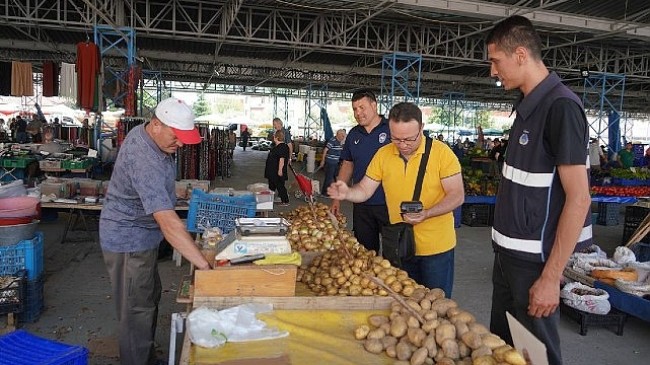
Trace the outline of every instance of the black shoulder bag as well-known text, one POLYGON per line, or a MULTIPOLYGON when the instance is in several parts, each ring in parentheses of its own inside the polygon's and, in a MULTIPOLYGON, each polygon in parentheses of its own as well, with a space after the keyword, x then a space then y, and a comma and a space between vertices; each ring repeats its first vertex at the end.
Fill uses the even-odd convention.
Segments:
MULTIPOLYGON (((390 224, 383 227, 381 235, 382 253, 383 257, 387 259, 394 266, 400 268, 403 262, 411 260, 415 257, 415 239, 413 225, 404 222, 394 224, 390 224)), ((412 200, 415 202, 419 201, 425 172, 432 144, 432 138, 426 138, 425 147, 425 151, 421 160, 418 174, 412 200)))

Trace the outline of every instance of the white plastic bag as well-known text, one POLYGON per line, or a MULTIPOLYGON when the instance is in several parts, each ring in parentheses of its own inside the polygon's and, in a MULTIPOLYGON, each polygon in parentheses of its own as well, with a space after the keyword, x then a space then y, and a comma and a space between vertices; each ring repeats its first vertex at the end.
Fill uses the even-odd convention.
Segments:
POLYGON ((624 246, 621 246, 617 247, 613 256, 613 261, 621 265, 624 265, 629 263, 636 262, 636 257, 633 251, 630 249, 624 246))
POLYGON ((288 336, 288 332, 266 327, 266 324, 256 318, 256 314, 267 312, 272 310, 272 304, 245 304, 219 311, 205 307, 200 307, 192 311, 188 317, 188 330, 191 342, 199 346, 210 348, 221 346, 226 342, 242 342, 269 339, 279 338, 288 336))
POLYGON ((573 282, 565 285, 562 289, 560 295, 564 303, 571 307, 585 312, 603 315, 609 313, 611 306, 608 300, 609 294, 605 291, 601 289, 595 289, 578 282, 573 282))
POLYGON ((5 184, 0 184, 0 198, 6 198, 24 196, 27 194, 25 186, 23 184, 23 179, 19 179, 5 184))

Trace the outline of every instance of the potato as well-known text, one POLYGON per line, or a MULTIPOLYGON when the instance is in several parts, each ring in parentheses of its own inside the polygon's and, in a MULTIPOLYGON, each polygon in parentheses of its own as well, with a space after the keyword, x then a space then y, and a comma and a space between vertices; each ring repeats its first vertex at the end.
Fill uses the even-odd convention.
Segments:
POLYGON ((456 321, 458 322, 453 322, 456 328, 456 337, 460 339, 462 335, 469 331, 469 329, 466 323, 461 321, 456 321))
POLYGON ((396 350, 397 358, 400 360, 409 360, 412 354, 412 352, 411 348, 409 344, 405 342, 399 342, 396 346, 396 350))
POLYGON ((386 322, 388 323, 383 323, 379 328, 383 330, 387 335, 388 333, 389 335, 391 326, 390 322, 386 322))
POLYGON ((407 330, 407 324, 405 319, 401 316, 397 316, 392 320, 391 324, 390 333, 393 337, 397 337, 398 338, 404 336, 407 330))
POLYGON ((489 334, 482 335, 482 340, 484 345, 485 345, 491 349, 493 349, 506 345, 506 342, 496 335, 495 334, 487 333, 489 334))
POLYGON ((389 318, 387 316, 381 315, 371 315, 368 319, 368 323, 373 326, 375 327, 379 327, 384 323, 385 323, 389 322, 389 318))
POLYGON ((378 340, 384 337, 387 334, 381 329, 373 329, 375 330, 371 330, 366 337, 368 339, 376 339, 378 340))
POLYGON ((396 358, 396 345, 391 345, 387 347, 386 347, 385 351, 387 356, 392 358, 396 358))
POLYGON ((442 342, 441 346, 442 352, 443 352, 445 357, 455 360, 460 358, 458 344, 455 339, 446 339, 442 342))
POLYGON ((491 356, 492 354, 492 350, 488 347, 484 345, 483 345, 473 351, 471 356, 473 360, 474 359, 487 355, 491 356))
POLYGON ((425 297, 426 293, 425 289, 421 287, 417 288, 415 288, 413 293, 411 294, 410 298, 414 300, 419 302, 420 301, 425 297))
POLYGON ((439 321, 436 319, 432 319, 434 320, 428 320, 420 327, 427 333, 432 333, 436 328, 439 324, 439 321))
POLYGON ((446 313, 446 316, 451 319, 454 316, 463 311, 463 310, 457 307, 452 307, 448 309, 446 313))
POLYGON ((502 362, 506 360, 505 359, 504 354, 508 351, 514 348, 511 348, 513 347, 509 345, 505 345, 500 347, 493 349, 493 356, 498 362, 502 362))
POLYGON ((507 363, 514 365, 526 365, 526 361, 522 355, 515 349, 512 349, 504 353, 504 358, 507 363))
POLYGON ((449 311, 448 314, 449 317, 451 322, 454 323, 459 322, 457 321, 463 322, 468 324, 476 321, 475 316, 468 312, 463 310, 457 312, 457 313, 453 315, 449 315, 449 311))
POLYGON ((422 317, 426 320, 430 320, 437 319, 438 317, 437 312, 432 310, 426 310, 422 315, 422 317))
POLYGON ((480 335, 476 334, 476 333, 471 331, 467 331, 467 332, 460 336, 463 343, 467 345, 470 349, 474 350, 477 349, 483 345, 483 343, 480 335))
POLYGON ((474 322, 468 324, 469 329, 474 332, 482 336, 482 335, 489 334, 490 332, 484 325, 474 322))
POLYGON ((380 339, 381 342, 384 348, 385 349, 386 349, 390 346, 394 346, 396 345, 398 341, 395 337, 387 335, 387 336, 384 337, 380 339))
POLYGON ((418 320, 418 319, 411 315, 411 316, 408 317, 407 322, 407 326, 411 328, 418 328, 420 327, 420 323, 418 320))
POLYGON ((365 350, 369 352, 374 354, 378 354, 382 352, 383 350, 383 346, 379 340, 373 339, 366 339, 364 343, 364 346, 365 350))
POLYGON ((413 300, 409 299, 405 301, 410 307, 416 311, 418 311, 422 310, 422 308, 419 303, 413 300))
POLYGON ((454 301, 450 299, 442 298, 432 302, 432 306, 431 309, 436 311, 439 317, 444 316, 445 316, 447 312, 450 308, 457 307, 457 303, 454 301))
POLYGON ((464 357, 457 361, 456 360, 456 365, 472 365, 472 359, 468 357, 464 357))
POLYGON ((422 343, 426 336, 427 335, 425 331, 419 328, 409 328, 407 331, 407 336, 411 343, 417 347, 421 347, 422 343))
POLYGON ((416 288, 412 285, 403 285, 403 288, 401 292, 403 296, 408 297, 412 296, 413 293, 415 289, 416 288))
POLYGON ((492 356, 486 355, 472 359, 472 365, 497 365, 497 363, 492 356))
POLYGON ((440 324, 436 329, 435 334, 436 342, 441 346, 444 341, 449 339, 456 340, 456 330, 454 325, 450 324, 440 324))
POLYGON ((355 339, 360 340, 361 340, 365 339, 370 331, 370 330, 369 326, 364 324, 360 326, 355 329, 354 334, 355 339))
POLYGON ((428 355, 428 353, 427 349, 422 347, 413 352, 413 353, 410 359, 410 365, 423 365, 428 355))
POLYGON ((463 358, 470 356, 472 351, 464 342, 460 341, 458 341, 459 355, 462 359, 463 358))
POLYGON ((410 364, 409 361, 398 360, 394 362, 393 361, 393 365, 408 365, 410 364))
POLYGON ((436 356, 437 352, 437 346, 435 341, 435 337, 433 335, 429 335, 423 340, 422 345, 422 347, 427 349, 428 353, 428 356, 432 358, 436 356))
POLYGON ((455 361, 452 359, 444 357, 443 357, 436 361, 436 365, 455 365, 455 361))

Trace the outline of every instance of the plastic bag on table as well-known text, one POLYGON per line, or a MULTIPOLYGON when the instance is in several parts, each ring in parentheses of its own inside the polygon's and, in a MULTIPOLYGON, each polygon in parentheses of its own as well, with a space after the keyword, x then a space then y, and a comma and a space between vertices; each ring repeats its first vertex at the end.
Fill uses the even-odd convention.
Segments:
POLYGON ((573 308, 590 313, 603 315, 608 314, 611 308, 609 301, 609 294, 605 291, 601 289, 596 289, 577 282, 573 282, 565 285, 562 289, 560 295, 564 303, 573 308))
POLYGON ((200 307, 192 311, 188 317, 188 330, 191 342, 199 346, 211 348, 220 346, 227 342, 242 342, 280 338, 288 336, 288 332, 278 330, 274 328, 267 328, 265 323, 256 318, 256 314, 272 311, 272 305, 268 304, 244 304, 219 311, 205 307, 200 307))
POLYGON ((18 179, 8 183, 0 184, 0 198, 6 198, 24 196, 28 193, 27 192, 22 179, 18 179))
POLYGON ((636 257, 633 251, 630 249, 624 246, 621 246, 617 247, 613 256, 613 261, 621 265, 624 265, 629 263, 636 262, 636 257))

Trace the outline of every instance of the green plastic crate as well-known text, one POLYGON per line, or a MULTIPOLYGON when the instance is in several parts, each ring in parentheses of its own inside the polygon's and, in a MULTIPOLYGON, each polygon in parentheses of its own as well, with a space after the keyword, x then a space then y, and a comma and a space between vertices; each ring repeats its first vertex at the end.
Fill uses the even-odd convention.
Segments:
POLYGON ((2 166, 6 168, 25 168, 32 162, 36 160, 32 158, 11 157, 13 158, 2 158, 2 166))
POLYGON ((88 159, 83 159, 85 160, 64 160, 62 163, 62 168, 70 170, 84 170, 91 166, 92 164, 92 160, 88 159))

